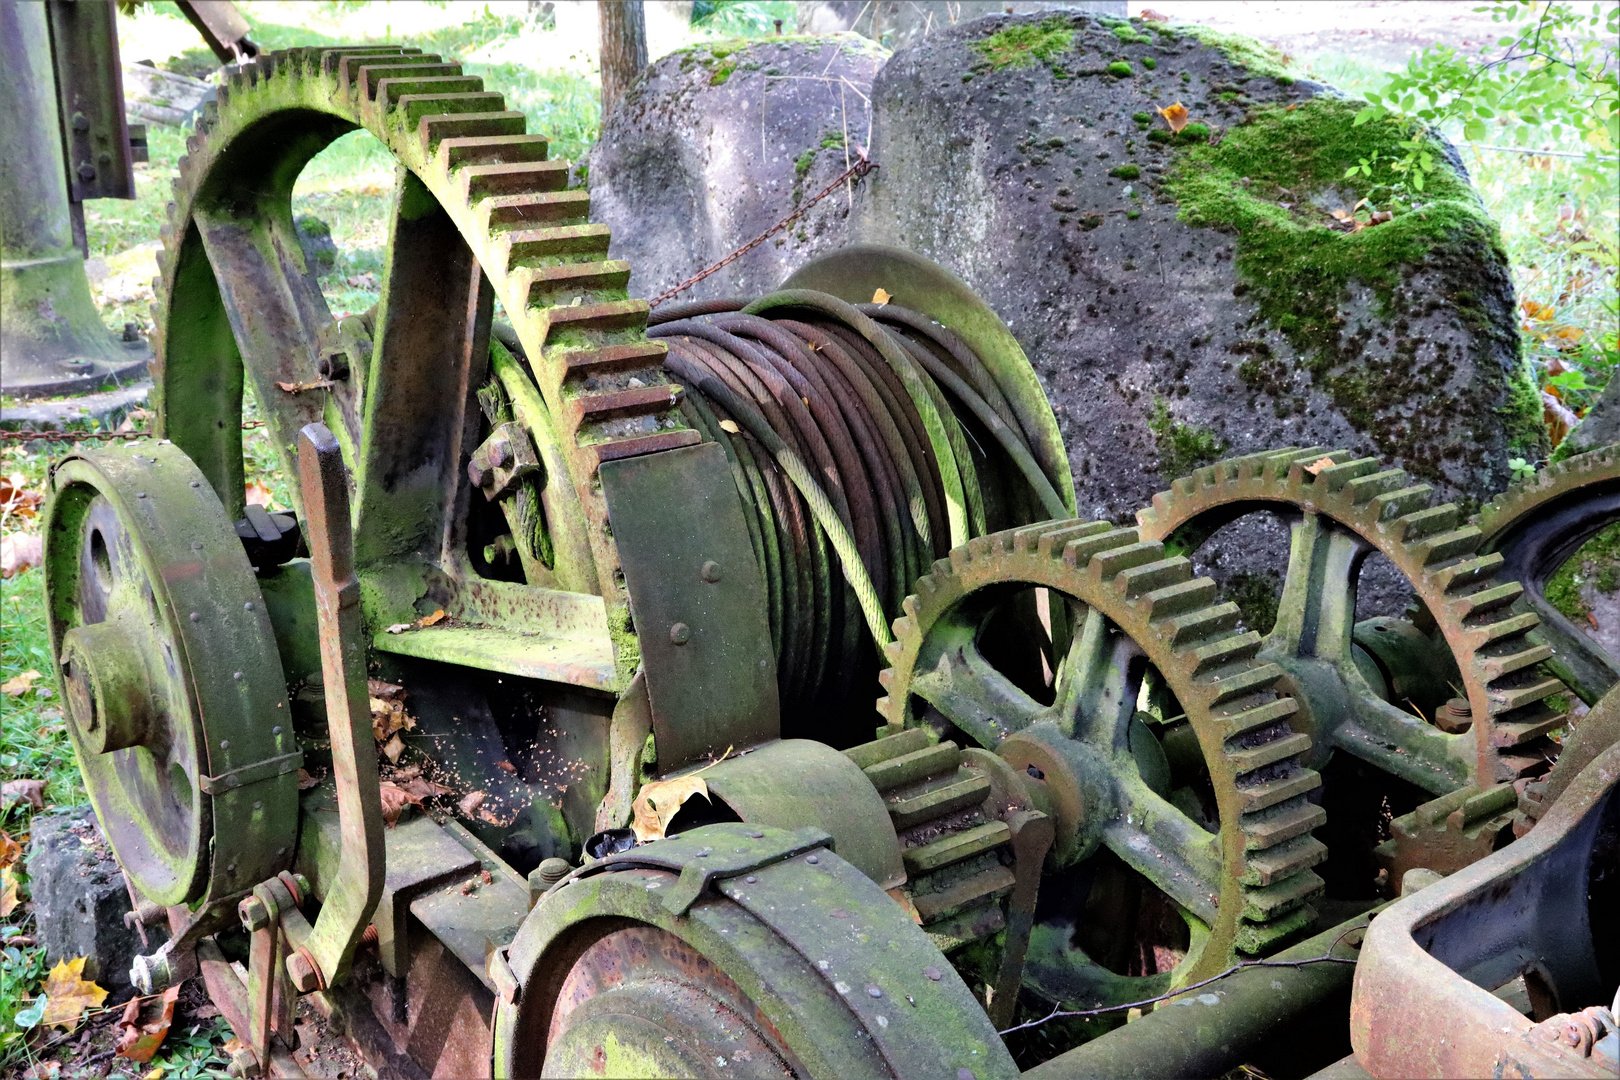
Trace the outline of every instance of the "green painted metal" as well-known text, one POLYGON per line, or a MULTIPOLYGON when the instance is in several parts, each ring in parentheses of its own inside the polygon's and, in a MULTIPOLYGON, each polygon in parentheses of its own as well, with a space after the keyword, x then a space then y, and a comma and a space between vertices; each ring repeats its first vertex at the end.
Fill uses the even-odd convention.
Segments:
POLYGON ((94 306, 80 253, 75 245, 69 207, 69 180, 63 163, 62 119, 57 99, 47 7, 43 2, 0 6, 0 143, 6 150, 0 157, 0 384, 7 396, 26 397, 87 392, 139 377, 147 361, 144 343, 133 342, 133 351, 113 341, 94 306))
POLYGON ((895 830, 881 796, 858 764, 825 744, 802 738, 764 743, 746 755, 728 759, 704 770, 703 776, 711 794, 731 807, 747 823, 786 829, 807 825, 823 829, 832 837, 841 856, 885 890, 903 884, 906 876, 895 830))
POLYGON ((69 727, 89 796, 124 870, 152 903, 203 907, 289 867, 297 829, 296 772, 299 762, 271 622, 239 539, 203 475, 178 448, 159 442, 133 451, 121 448, 78 453, 58 465, 46 517, 46 576, 49 623, 62 691, 73 719, 69 727))
POLYGON ((634 618, 650 699, 660 772, 766 742, 779 734, 777 683, 760 570, 749 545, 735 486, 720 447, 706 444, 602 464, 600 474, 629 593, 634 599, 634 618))
POLYGON ((739 989, 803 1075, 833 1077, 953 1075, 966 1068, 979 1078, 1017 1075, 1016 1067, 966 985, 904 912, 874 883, 826 847, 814 847, 815 835, 746 825, 712 825, 634 850, 607 862, 616 872, 580 876, 552 891, 532 912, 510 948, 510 967, 522 989, 516 1001, 496 1006, 495 1076, 512 1077, 539 1074, 559 990, 575 960, 604 935, 632 923, 660 928, 687 944, 739 989), (682 917, 674 914, 663 896, 685 879, 685 869, 724 854, 734 868, 700 895, 682 917))
POLYGON ((1077 513, 1072 475, 1066 449, 1051 406, 1024 351, 1002 319, 962 281, 947 270, 909 251, 880 245, 861 244, 842 249, 801 267, 781 285, 782 290, 807 289, 828 293, 853 304, 870 302, 879 288, 887 292, 895 303, 924 314, 961 336, 989 368, 1015 414, 1039 464, 1071 514, 1077 513))

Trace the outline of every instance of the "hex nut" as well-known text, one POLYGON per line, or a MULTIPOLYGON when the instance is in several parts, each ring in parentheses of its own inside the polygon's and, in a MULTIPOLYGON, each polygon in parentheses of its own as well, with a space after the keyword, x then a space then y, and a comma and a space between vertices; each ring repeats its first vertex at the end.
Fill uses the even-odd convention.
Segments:
POLYGON ((243 928, 250 933, 263 929, 271 924, 271 914, 267 905, 259 898, 255 896, 249 896, 239 903, 238 909, 243 928))
POLYGON ((289 955, 286 961, 286 969, 289 977, 295 988, 301 993, 311 993, 321 988, 320 975, 313 962, 304 951, 300 950, 289 955))

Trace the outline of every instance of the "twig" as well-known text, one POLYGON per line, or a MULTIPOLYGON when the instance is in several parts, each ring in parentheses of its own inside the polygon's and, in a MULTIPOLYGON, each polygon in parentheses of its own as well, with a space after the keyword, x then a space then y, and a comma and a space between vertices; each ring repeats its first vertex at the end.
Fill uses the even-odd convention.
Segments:
MULTIPOLYGON (((1077 1017, 1093 1017, 1145 1006, 1183 995, 1229 976, 1243 969, 1255 967, 1300 967, 1311 964, 1329 962, 1355 965, 1356 959, 1324 955, 1293 961, 1259 960, 1241 962, 1218 974, 1158 996, 1140 1001, 1088 1010, 1063 1010, 1058 1005, 1046 1016, 997 1032, 1003 1036, 1019 1031, 1039 1026, 1053 1019, 1077 1017)), ((1330 946, 1329 953, 1345 935, 1352 931, 1347 931, 1330 946)))

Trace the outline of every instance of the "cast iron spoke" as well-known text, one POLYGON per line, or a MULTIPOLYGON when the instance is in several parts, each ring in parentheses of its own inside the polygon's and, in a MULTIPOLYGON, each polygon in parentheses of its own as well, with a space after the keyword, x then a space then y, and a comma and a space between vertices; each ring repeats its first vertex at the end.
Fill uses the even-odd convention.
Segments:
POLYGON ((1219 836, 1206 831, 1179 810, 1148 788, 1127 759, 1116 771, 1114 795, 1120 807, 1116 819, 1103 830, 1103 841, 1119 858, 1159 886, 1170 897, 1208 924, 1215 920, 1215 902, 1222 878, 1222 850, 1219 836))
POLYGON ((1356 579, 1362 562, 1373 549, 1366 541, 1321 515, 1306 513, 1292 527, 1290 556, 1276 623, 1265 646, 1268 654, 1279 657, 1313 656, 1348 665, 1356 603, 1356 579))

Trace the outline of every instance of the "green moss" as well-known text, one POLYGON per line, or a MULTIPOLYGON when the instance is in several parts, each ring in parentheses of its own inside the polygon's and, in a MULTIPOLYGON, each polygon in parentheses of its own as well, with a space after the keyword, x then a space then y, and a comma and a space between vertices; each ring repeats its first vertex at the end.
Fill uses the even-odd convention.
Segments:
POLYGON ((1171 32, 1188 36, 1222 53, 1228 61, 1247 69, 1250 73, 1275 78, 1289 78, 1289 59, 1281 51, 1244 36, 1217 31, 1201 25, 1188 23, 1177 25, 1171 32))
POLYGON ((1126 216, 1128 220, 1135 220, 1141 217, 1141 210, 1132 209, 1127 212, 1126 216))
POLYGON ((1554 608, 1579 625, 1585 622, 1590 610, 1581 591, 1583 585, 1590 584, 1594 591, 1613 594, 1620 586, 1620 522, 1597 533, 1560 567, 1547 584, 1545 595, 1554 608))
POLYGON ((823 138, 820 144, 820 148, 837 148, 842 149, 845 145, 845 138, 842 132, 828 132, 823 138))
MULTIPOLYGON (((1404 458, 1412 470, 1436 478, 1445 449, 1441 440, 1421 437, 1399 406, 1426 396, 1485 432, 1490 408, 1503 409, 1501 394, 1522 395, 1520 388, 1485 384, 1473 400, 1446 399, 1450 363, 1415 364, 1416 344, 1395 324, 1405 305, 1395 297, 1405 268, 1448 258, 1476 264, 1499 246, 1496 231, 1462 176, 1443 169, 1431 175, 1420 209, 1397 209, 1394 220, 1356 232, 1345 232, 1309 200, 1319 193, 1336 193, 1347 206, 1368 195, 1378 196, 1381 208, 1395 206, 1359 179, 1345 179, 1345 170, 1363 158, 1396 155, 1397 132, 1385 124, 1352 125, 1357 105, 1340 99, 1317 98, 1288 110, 1278 106, 1257 108, 1250 121, 1228 130, 1218 146, 1192 145, 1166 172, 1162 191, 1180 204, 1179 220, 1236 235, 1234 266, 1262 320, 1289 339, 1304 366, 1352 424, 1373 437, 1385 453, 1404 458), (1347 334, 1338 312, 1353 282, 1371 289, 1378 318, 1396 332, 1391 356, 1373 365, 1364 356, 1369 329, 1347 334)), ((1528 412, 1520 402, 1505 405, 1515 417, 1528 412)), ((1453 297, 1454 308, 1465 306, 1468 298, 1453 297)))
POLYGON ((1521 363, 1517 378, 1510 381, 1508 400, 1495 411, 1501 418, 1507 433, 1508 448, 1511 455, 1532 458, 1538 457, 1545 438, 1542 398, 1534 374, 1527 365, 1521 363))
POLYGON ((1213 432, 1195 425, 1183 424, 1175 420, 1166 401, 1157 397, 1147 423, 1160 453, 1159 474, 1166 481, 1188 475, 1196 469, 1215 460, 1226 448, 1226 443, 1213 432))
POLYGON ((1144 111, 1140 111, 1133 114, 1132 120, 1140 125, 1147 125, 1151 123, 1153 118, 1153 114, 1144 111))
POLYGON ((1151 56, 1144 56, 1139 60, 1144 68, 1150 71, 1156 70, 1157 65, 1156 57, 1151 56))
POLYGON ((725 84, 736 69, 736 61, 725 59, 718 64, 711 75, 709 82, 710 86, 719 86, 725 84))
POLYGON ((1243 627, 1262 635, 1269 634, 1275 626, 1280 600, 1280 582, 1270 573, 1244 570, 1232 575, 1225 584, 1221 594, 1238 607, 1243 627))
POLYGON ((1152 42, 1151 36, 1141 33, 1128 22, 1114 22, 1110 27, 1111 31, 1122 43, 1131 44, 1148 44, 1152 42))
POLYGON ((1121 60, 1109 64, 1105 70, 1108 74, 1121 78, 1131 77, 1135 71, 1128 62, 1121 60))
POLYGON ((1068 19, 1054 15, 1038 24, 1024 23, 1007 28, 971 45, 973 49, 981 54, 990 70, 1031 66, 1038 62, 1051 63, 1057 56, 1070 50, 1073 44, 1073 25, 1068 19))
POLYGON ((1139 167, 1133 164, 1125 164, 1114 168, 1109 171, 1109 175, 1120 179, 1131 180, 1137 179, 1140 175, 1140 171, 1139 167))
POLYGON ((807 174, 813 163, 816 152, 815 148, 808 149, 797 158, 795 164, 795 172, 797 176, 801 178, 807 174))
POLYGON ((1200 121, 1187 124, 1180 133, 1176 133, 1164 128, 1158 128, 1149 132, 1147 137, 1151 142, 1187 146, 1207 142, 1210 134, 1210 128, 1200 121))

